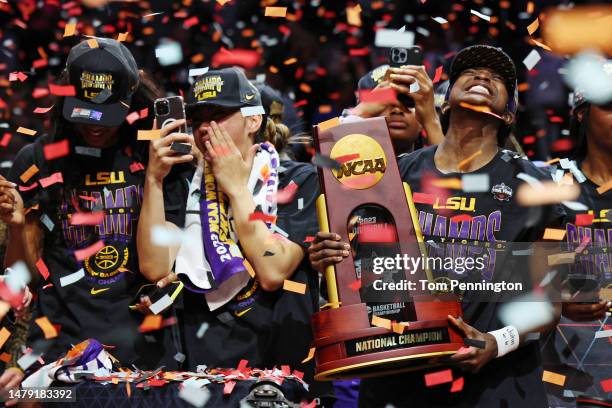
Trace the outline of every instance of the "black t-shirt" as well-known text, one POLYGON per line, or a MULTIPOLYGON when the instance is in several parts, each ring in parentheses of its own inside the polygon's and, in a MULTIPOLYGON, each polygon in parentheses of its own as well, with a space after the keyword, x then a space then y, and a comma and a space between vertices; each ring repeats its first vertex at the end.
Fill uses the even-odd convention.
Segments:
MULTIPOLYGON (((538 179, 551 178, 530 162, 507 151, 500 151, 492 160, 480 169, 469 174, 487 174, 489 178, 489 191, 474 193, 457 191, 444 202, 428 204, 416 203, 419 223, 426 241, 432 241, 444 251, 461 251, 460 246, 479 246, 487 251, 488 243, 494 255, 496 246, 505 242, 530 242, 541 238, 545 226, 558 224, 564 215, 563 209, 555 205, 543 212, 535 224, 529 211, 516 203, 515 196, 518 186, 524 181, 516 178, 517 174, 524 173, 538 179), (473 217, 466 221, 454 221, 451 216, 468 213, 473 217)), ((426 388, 423 376, 426 371, 363 381, 360 391, 362 406, 383 406, 386 399, 396 406, 448 406, 483 407, 546 406, 538 349, 534 343, 489 362, 478 374, 472 375, 454 369, 454 378, 465 377, 465 385, 462 392, 449 394, 450 384, 426 388)), ((461 178, 461 173, 442 173, 435 167, 434 156, 437 146, 432 146, 415 152, 398 160, 402 179, 410 185, 413 193, 426 192, 430 186, 421 184, 429 176, 439 179, 448 178, 461 178)), ((462 305, 465 320, 483 333, 504 327, 497 316, 501 302, 483 302, 467 291, 462 305)), ((513 268, 499 267, 510 258, 493 255, 489 267, 482 272, 481 278, 487 281, 513 280, 509 273, 513 268)))
MULTIPOLYGON (((147 282, 139 272, 136 245, 137 226, 143 194, 144 170, 133 156, 132 150, 124 142, 100 151, 100 157, 75 154, 73 148, 70 156, 59 159, 64 161, 63 183, 42 188, 40 180, 51 175, 52 167, 44 161, 41 141, 23 147, 16 158, 8 178, 18 184, 26 208, 39 205, 40 226, 44 234, 44 244, 41 258, 49 272, 48 280, 40 279, 34 309, 34 318, 46 316, 52 324, 61 325, 59 335, 43 356, 47 362, 60 357, 74 345, 88 338, 95 338, 103 344, 114 347, 110 351, 125 366, 136 365, 141 368, 155 368, 161 364, 172 364, 172 350, 168 350, 161 338, 163 331, 151 333, 148 342, 138 328, 144 318, 142 314, 129 310, 138 289, 147 282), (71 225, 70 216, 77 211, 77 206, 81 212, 104 211, 102 222, 97 225, 71 225), (99 251, 81 261, 76 260, 75 252, 96 244, 100 239, 104 243, 99 251), (24 183, 19 177, 34 164, 41 170, 24 183), (62 278, 78 272, 82 277, 72 283, 62 285, 62 278)), ((41 329, 32 321, 29 340, 32 344, 44 338, 41 329)))
MULTIPOLYGON (((184 290, 182 298, 183 305, 179 312, 188 369, 194 369, 203 364, 213 367, 236 367, 241 359, 247 359, 251 367, 269 367, 285 364, 298 369, 305 367, 297 366, 307 354, 311 337, 309 322, 310 316, 317 306, 318 280, 315 273, 309 270, 304 260, 290 279, 308 285, 305 295, 285 291, 267 292, 261 289, 256 280, 252 280, 236 297, 222 307, 212 312, 208 308, 203 295, 184 290)), ((287 161, 280 161, 284 170, 279 173, 279 190, 293 181, 299 186, 293 202, 277 206, 277 226, 287 233, 290 240, 305 248, 304 239, 309 235, 313 235, 318 231, 315 202, 318 192, 316 173, 312 165, 287 161)), ((165 197, 166 219, 180 227, 184 226, 184 214, 189 186, 185 185, 180 193, 165 197)))

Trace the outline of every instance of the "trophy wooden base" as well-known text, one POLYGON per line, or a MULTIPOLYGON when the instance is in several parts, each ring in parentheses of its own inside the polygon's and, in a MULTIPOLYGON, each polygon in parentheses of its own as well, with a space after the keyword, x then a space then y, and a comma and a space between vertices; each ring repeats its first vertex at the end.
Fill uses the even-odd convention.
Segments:
POLYGON ((440 364, 430 360, 435 357, 440 357, 453 354, 463 346, 463 337, 448 323, 447 316, 461 316, 461 305, 455 301, 436 301, 432 302, 414 302, 414 306, 418 321, 410 322, 408 327, 404 328, 403 334, 399 334, 385 328, 371 327, 365 302, 321 311, 312 315, 312 323, 316 353, 316 370, 315 379, 320 381, 342 379, 374 377, 432 367, 440 364))

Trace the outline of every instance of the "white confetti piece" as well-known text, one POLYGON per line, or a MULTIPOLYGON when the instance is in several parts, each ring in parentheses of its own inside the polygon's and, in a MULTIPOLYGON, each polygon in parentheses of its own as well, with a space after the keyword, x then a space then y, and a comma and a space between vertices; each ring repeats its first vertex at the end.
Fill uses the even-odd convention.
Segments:
POLYGON ((563 390, 563 397, 566 398, 574 398, 575 396, 575 395, 574 391, 570 390, 563 390))
POLYGON ((490 186, 489 185, 489 174, 467 174, 462 176, 462 187, 464 192, 485 192, 489 191, 490 186))
POLYGON ((534 49, 524 58, 523 63, 526 67, 529 70, 533 69, 537 63, 541 60, 541 57, 539 53, 534 49))
POLYGON ((612 61, 601 54, 592 52, 585 52, 577 55, 567 64, 567 70, 564 76, 565 80, 571 88, 580 89, 587 100, 597 104, 604 104, 612 99, 612 75, 609 71, 612 61))
POLYGON ((191 69, 189 70, 189 74, 188 76, 190 77, 203 75, 207 73, 209 69, 209 67, 205 67, 203 68, 197 68, 191 69))
POLYGON ((410 93, 415 93, 419 91, 420 90, 420 86, 418 82, 419 81, 414 81, 416 82, 411 83, 409 89, 410 93))
POLYGON ((179 392, 178 396, 185 401, 194 406, 199 408, 204 406, 210 398, 210 391, 205 388, 199 388, 188 386, 186 386, 184 382, 182 387, 179 392))
POLYGON ((603 331, 597 331, 595 334, 594 338, 603 338, 612 337, 612 330, 605 330, 603 331))
POLYGON ((557 274, 558 273, 557 270, 552 270, 546 274, 542 280, 539 285, 541 287, 547 286, 553 279, 557 274))
POLYGON ((171 298, 168 294, 166 294, 158 300, 149 307, 149 309, 152 313, 156 315, 170 306, 173 302, 171 298))
POLYGON ((429 37, 430 33, 429 30, 426 29, 422 27, 417 27, 416 30, 416 32, 426 37, 429 37))
POLYGON ((181 62, 183 58, 182 49, 180 44, 174 41, 167 39, 162 39, 162 44, 155 49, 155 55, 157 59, 159 64, 163 66, 175 65, 181 62))
POLYGON ((182 243, 185 236, 184 232, 180 229, 168 227, 163 225, 154 225, 151 230, 151 239, 153 244, 157 246, 162 246, 166 247, 168 246, 179 245, 182 243))
POLYGON ((97 148, 82 146, 75 146, 75 150, 76 154, 83 155, 100 158, 101 156, 101 149, 97 148))
POLYGON ((408 31, 400 32, 396 30, 388 29, 380 29, 376 31, 375 40, 375 47, 399 47, 406 48, 410 47, 414 45, 414 41, 415 33, 408 31))
POLYGON ((449 23, 447 22, 449 21, 442 17, 432 17, 432 19, 440 24, 444 24, 449 23))
POLYGON ((41 357, 42 353, 31 352, 29 353, 24 355, 17 360, 17 364, 25 371, 41 357))
POLYGON ((582 203, 575 201, 562 201, 562 204, 574 211, 578 212, 581 211, 587 211, 589 208, 585 205, 582 203))
POLYGON ((47 214, 42 214, 40 218, 41 221, 49 231, 53 231, 54 227, 54 223, 53 222, 47 214))
POLYGON ((73 273, 66 276, 60 278, 60 285, 63 287, 67 286, 76 282, 85 277, 85 274, 84 269, 81 268, 79 271, 73 273))
POLYGON ((499 313, 499 317, 504 325, 512 325, 517 329, 519 333, 523 333, 531 331, 539 327, 550 323, 554 318, 554 309, 551 303, 547 299, 533 296, 523 296, 514 301, 501 305, 499 313))
POLYGON ((197 339, 198 338, 202 338, 209 327, 209 324, 206 322, 204 322, 199 328, 196 334, 197 339))
POLYGON ((242 107, 240 110, 243 117, 245 117, 257 115, 261 115, 265 114, 265 110, 264 110, 263 106, 249 106, 247 107, 242 107))
POLYGON ((297 204, 298 208, 298 210, 302 210, 304 206, 304 199, 302 198, 298 198, 297 204))
POLYGON ((470 10, 471 14, 472 14, 486 21, 490 21, 491 17, 491 16, 481 13, 473 9, 470 10))
POLYGON ((20 292, 31 280, 31 276, 28 268, 23 261, 18 261, 12 265, 5 270, 5 283, 11 291, 16 292, 20 292))
POLYGON ((174 360, 180 363, 184 362, 186 358, 186 357, 183 353, 177 352, 174 357, 174 360))

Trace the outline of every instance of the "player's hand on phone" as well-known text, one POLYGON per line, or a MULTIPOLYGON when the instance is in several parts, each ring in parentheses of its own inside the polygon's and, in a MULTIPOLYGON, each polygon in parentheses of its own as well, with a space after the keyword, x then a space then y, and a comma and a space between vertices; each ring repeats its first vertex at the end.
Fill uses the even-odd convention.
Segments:
POLYGON ((7 180, 2 176, 0 176, 0 219, 10 226, 21 226, 25 224, 25 213, 23 201, 19 193, 16 188, 16 184, 7 180))
POLYGON ((485 348, 479 348, 471 346, 467 347, 463 347, 449 358, 450 362, 467 371, 473 373, 477 373, 485 365, 496 357, 498 352, 497 342, 494 336, 489 333, 484 333, 471 326, 461 319, 448 316, 448 320, 467 338, 483 341, 485 342, 485 348))
MULTIPOLYGON (((185 125, 186 121, 182 119, 174 122, 160 129, 160 138, 156 140, 151 140, 149 148, 149 161, 147 167, 147 178, 153 181, 161 183, 170 171, 173 165, 183 163, 188 163, 194 160, 194 156, 192 153, 186 154, 181 154, 171 149, 171 145, 176 142, 183 143, 191 145, 193 150, 193 138, 190 134, 175 132, 180 126, 185 125)), ((156 122, 153 127, 156 128, 156 122)))
MULTIPOLYGON (((142 295, 139 300, 139 304, 136 304, 135 310, 143 314, 147 315, 152 313, 150 307, 153 303, 150 298, 150 297, 146 295, 142 295)), ((170 272, 168 275, 156 282, 156 286, 159 288, 163 288, 170 284, 178 279, 177 275, 173 272, 170 272)), ((163 309, 160 313, 165 310, 167 309, 163 309)))
POLYGON ((327 266, 336 264, 340 262, 349 255, 350 247, 348 243, 339 241, 341 238, 339 234, 318 231, 308 250, 310 263, 311 263, 314 269, 320 273, 324 272, 327 266))

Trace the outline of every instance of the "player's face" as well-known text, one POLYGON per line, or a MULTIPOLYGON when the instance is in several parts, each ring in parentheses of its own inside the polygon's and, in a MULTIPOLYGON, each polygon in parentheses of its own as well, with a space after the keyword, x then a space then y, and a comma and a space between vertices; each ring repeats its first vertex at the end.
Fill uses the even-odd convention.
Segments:
POLYGON ((74 128, 79 135, 89 146, 97 148, 104 148, 112 146, 116 142, 119 128, 119 126, 112 126, 114 127, 95 125, 91 125, 75 123, 74 128))
POLYGON ((421 125, 417 121, 414 108, 409 108, 404 106, 399 103, 389 104, 385 109, 382 114, 387 120, 387 124, 392 142, 395 150, 397 154, 408 152, 412 151, 415 142, 421 129, 421 125))
POLYGON ((249 146, 252 144, 248 138, 248 133, 246 130, 246 120, 238 109, 234 108, 216 107, 203 107, 199 108, 190 116, 195 142, 197 146, 203 153, 206 151, 205 144, 210 138, 207 129, 212 121, 216 122, 225 129, 232 138, 237 147, 242 151, 246 142, 249 146))
POLYGON ((588 123, 586 124, 587 128, 587 137, 590 143, 598 148, 603 149, 608 152, 612 152, 612 103, 603 106, 591 105, 589 115, 588 123))
POLYGON ((496 114, 501 115, 505 113, 509 96, 502 76, 491 69, 487 68, 471 68, 463 71, 456 80, 451 91, 449 102, 452 107, 459 106, 461 102, 467 103, 472 105, 489 107, 496 114))

